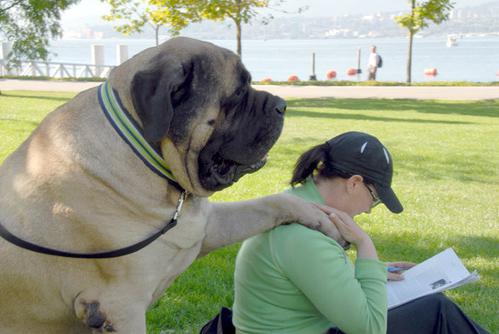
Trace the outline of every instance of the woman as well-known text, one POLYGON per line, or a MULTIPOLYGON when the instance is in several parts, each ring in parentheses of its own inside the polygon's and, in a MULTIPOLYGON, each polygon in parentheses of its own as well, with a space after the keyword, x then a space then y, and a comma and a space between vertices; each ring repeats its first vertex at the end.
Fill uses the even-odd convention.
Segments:
MULTIPOLYGON (((305 152, 298 160, 291 182, 290 193, 317 204, 322 204, 336 209, 325 208, 344 239, 352 244, 357 252, 357 258, 353 266, 341 246, 335 241, 318 232, 296 224, 284 225, 254 237, 244 242, 237 256, 235 276, 235 300, 233 308, 233 321, 238 333, 360 333, 364 334, 393 333, 487 333, 463 314, 457 306, 440 294, 422 298, 387 312, 386 282, 387 278, 386 264, 378 259, 375 247, 369 236, 352 219, 362 213, 368 213, 377 204, 382 203, 392 212, 399 213, 404 209, 391 188, 393 169, 392 159, 387 149, 373 136, 358 132, 347 132, 305 152)), ((395 263, 398 267, 408 268, 413 265, 406 263, 395 263)), ((401 279, 401 275, 389 274, 391 279, 401 279)))

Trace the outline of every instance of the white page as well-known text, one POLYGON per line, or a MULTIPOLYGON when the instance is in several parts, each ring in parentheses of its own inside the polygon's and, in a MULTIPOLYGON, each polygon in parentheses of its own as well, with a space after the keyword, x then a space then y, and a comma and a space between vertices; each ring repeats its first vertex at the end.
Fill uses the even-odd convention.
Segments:
POLYGON ((400 281, 390 281, 387 283, 388 305, 389 309, 415 299, 426 295, 443 291, 478 279, 478 274, 471 275, 451 248, 449 248, 427 260, 404 272, 404 280, 400 281))

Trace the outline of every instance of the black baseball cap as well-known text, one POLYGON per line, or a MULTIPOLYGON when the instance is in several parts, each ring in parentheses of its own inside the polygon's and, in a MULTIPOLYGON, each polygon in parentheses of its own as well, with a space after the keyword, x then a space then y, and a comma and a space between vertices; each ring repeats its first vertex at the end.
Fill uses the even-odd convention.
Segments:
POLYGON ((352 175, 360 175, 364 178, 366 183, 373 184, 380 199, 389 210, 394 213, 399 213, 403 211, 403 208, 391 186, 393 171, 393 164, 391 156, 388 151, 379 140, 375 137, 366 133, 353 131, 344 133, 327 141, 329 148, 328 153, 331 163, 331 167, 342 173, 352 175))

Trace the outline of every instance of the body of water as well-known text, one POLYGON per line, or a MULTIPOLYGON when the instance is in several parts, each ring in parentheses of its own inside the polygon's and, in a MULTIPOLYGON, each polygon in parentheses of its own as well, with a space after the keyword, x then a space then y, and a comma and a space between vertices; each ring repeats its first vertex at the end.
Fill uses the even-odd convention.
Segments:
MULTIPOLYGON (((408 41, 404 38, 388 38, 386 39, 345 39, 303 40, 243 40, 243 61, 255 80, 260 80, 265 77, 270 77, 276 81, 286 80, 291 74, 296 74, 301 80, 307 80, 312 72, 312 52, 316 53, 316 76, 323 80, 327 71, 333 69, 338 72, 337 80, 365 80, 367 75, 367 61, 370 45, 376 45, 379 53, 383 58, 383 66, 378 72, 378 81, 405 81, 408 41), (345 70, 350 67, 357 68, 357 51, 361 49, 361 67, 363 72, 360 76, 348 77, 345 70)), ((483 82, 498 81, 499 61, 499 37, 471 37, 458 39, 458 45, 454 47, 446 47, 446 37, 438 38, 415 38, 413 50, 413 81, 472 81, 483 82), (437 68, 438 76, 431 78, 424 76, 425 68, 437 68)), ((91 44, 104 44, 105 56, 105 65, 116 65, 116 45, 121 44, 128 45, 130 57, 146 48, 154 46, 154 40, 122 39, 107 39, 97 40, 77 39, 53 40, 50 51, 56 54, 51 57, 51 61, 91 64, 91 44)), ((236 49, 236 40, 213 40, 209 42, 232 50, 236 49)))

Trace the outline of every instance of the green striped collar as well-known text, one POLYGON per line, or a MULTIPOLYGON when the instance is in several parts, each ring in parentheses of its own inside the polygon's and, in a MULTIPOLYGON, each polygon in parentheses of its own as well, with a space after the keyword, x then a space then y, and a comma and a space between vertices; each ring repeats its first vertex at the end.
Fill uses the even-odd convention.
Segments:
POLYGON ((154 172, 158 175, 166 179, 178 188, 183 189, 176 181, 174 176, 159 152, 154 149, 145 139, 140 128, 122 105, 118 95, 115 94, 110 84, 106 81, 99 87, 98 94, 99 102, 106 117, 117 132, 121 137, 131 148, 140 159, 154 172))

